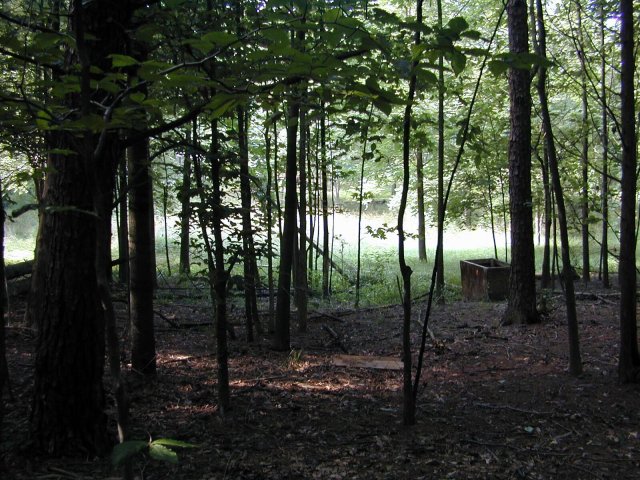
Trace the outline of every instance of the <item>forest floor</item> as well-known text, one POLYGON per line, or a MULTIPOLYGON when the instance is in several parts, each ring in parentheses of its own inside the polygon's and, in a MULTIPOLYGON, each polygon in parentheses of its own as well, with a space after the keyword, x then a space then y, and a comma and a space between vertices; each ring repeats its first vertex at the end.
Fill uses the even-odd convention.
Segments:
MULTIPOLYGON (((197 444, 197 448, 180 450, 177 466, 139 458, 134 467, 139 479, 215 480, 219 479, 637 479, 640 471, 640 387, 617 384, 616 373, 618 334, 616 292, 600 290, 594 281, 587 291, 579 283, 578 309, 584 373, 578 379, 567 374, 568 348, 562 294, 549 295, 550 312, 538 326, 497 326, 505 303, 457 302, 435 307, 430 323, 434 338, 428 339, 422 383, 418 397, 417 424, 411 428, 402 426, 402 370, 347 367, 334 365, 342 346, 349 354, 400 358, 402 313, 399 307, 323 311, 330 316, 312 313, 307 334, 292 333, 292 353, 271 352, 266 338, 248 345, 244 340, 239 307, 233 311, 238 339, 231 342, 230 371, 233 409, 222 419, 216 405, 216 365, 210 313, 203 302, 165 290, 159 290, 157 328, 158 374, 154 381, 142 383, 130 373, 133 438, 142 439, 167 437, 197 444), (338 343, 327 331, 327 326, 340 338, 338 343)), ((20 448, 26 438, 33 377, 33 334, 20 323, 20 307, 14 307, 7 334, 12 394, 8 400, 1 450, 6 470, 0 473, 2 480, 119 478, 107 459, 41 459, 20 448)), ((418 345, 423 302, 414 304, 413 345, 418 345)))

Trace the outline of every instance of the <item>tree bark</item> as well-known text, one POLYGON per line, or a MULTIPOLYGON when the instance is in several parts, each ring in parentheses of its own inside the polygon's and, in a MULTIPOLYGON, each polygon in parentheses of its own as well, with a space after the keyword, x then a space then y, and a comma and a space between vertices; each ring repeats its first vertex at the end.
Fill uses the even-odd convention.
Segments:
POLYGON ((285 206, 282 237, 280 244, 280 262, 278 278, 278 286, 276 308, 276 318, 275 333, 272 339, 272 346, 275 350, 286 351, 290 350, 290 301, 291 275, 296 232, 297 194, 297 135, 300 105, 295 88, 290 98, 287 110, 287 143, 285 181, 285 206))
POLYGON ((4 252, 4 233, 5 214, 2 192, 2 182, 0 178, 0 287, 0 378, 0 436, 2 433, 2 429, 4 413, 4 389, 9 381, 9 374, 6 356, 5 333, 5 312, 8 301, 6 296, 7 292, 5 287, 6 283, 5 273, 4 252))
MULTIPOLYGON (((504 324, 538 323, 539 319, 536 309, 535 276, 531 182, 531 111, 530 70, 510 67, 509 74, 510 108, 509 169, 509 194, 511 221, 511 272, 510 276, 508 305, 502 320, 504 324)), ((509 38, 509 49, 512 54, 520 54, 529 52, 528 41, 527 9, 526 0, 509 0, 507 6, 509 38)))
POLYGON ((154 375, 156 371, 156 360, 153 303, 155 280, 154 258, 155 254, 153 231, 153 201, 152 182, 150 174, 149 143, 147 138, 137 142, 128 149, 129 185, 129 246, 131 351, 132 369, 144 375, 154 375))
POLYGON ((248 129, 248 114, 244 108, 239 107, 237 111, 238 125, 238 135, 240 166, 242 233, 243 255, 245 311, 247 341, 252 342, 254 338, 254 328, 261 332, 257 309, 256 291, 257 273, 256 259, 251 218, 252 210, 251 187, 249 172, 248 129))
MULTIPOLYGON (((182 183, 179 195, 179 199, 181 204, 180 223, 180 250, 179 271, 183 274, 190 274, 190 232, 191 200, 191 159, 193 154, 193 148, 187 148, 184 154, 184 159, 182 175, 182 183)), ((189 141, 196 136, 197 124, 197 119, 194 119, 191 130, 187 137, 189 141)))
MULTIPOLYGON (((566 310, 569 344, 569 372, 575 376, 582 374, 582 364, 580 351, 576 305, 573 272, 570 259, 569 241, 566 212, 553 133, 549 111, 546 89, 546 67, 540 66, 537 86, 539 97, 545 143, 547 147, 551 177, 556 198, 557 209, 561 240, 561 251, 563 266, 566 310)), ((543 16, 542 1, 536 0, 538 36, 537 53, 541 58, 546 58, 546 33, 543 16)))
MULTIPOLYGON (((422 144, 417 146, 416 154, 417 193, 418 237, 418 250, 419 260, 427 262, 426 241, 425 211, 424 196, 424 177, 423 154, 422 144)), ((493 230, 493 213, 491 217, 492 223, 492 232, 493 230)))
POLYGON ((329 283, 330 269, 329 217, 328 202, 328 173, 327 150, 326 129, 327 114, 324 99, 322 103, 321 122, 321 173, 322 195, 322 220, 323 226, 322 230, 323 234, 322 271, 322 286, 323 298, 327 299, 330 295, 329 283))
POLYGON ((127 168, 126 151, 121 150, 119 159, 118 204, 119 215, 118 242, 118 249, 120 262, 118 266, 118 279, 121 284, 128 285, 129 279, 129 263, 128 238, 129 234, 128 219, 128 179, 127 168))
POLYGON ((640 380, 640 361, 638 347, 636 309, 636 245, 635 230, 637 163, 635 121, 634 76, 635 67, 634 50, 633 0, 620 0, 621 83, 621 123, 622 159, 621 196, 619 278, 621 291, 620 308, 620 350, 618 368, 619 380, 624 383, 640 380))
POLYGON ((600 2, 600 38, 601 60, 600 70, 601 92, 600 96, 601 106, 602 128, 602 168, 601 191, 602 235, 601 242, 601 277, 604 288, 610 288, 609 267, 608 262, 609 256, 608 245, 609 223, 609 216, 608 197, 609 193, 608 156, 609 141, 608 122, 608 113, 606 79, 606 70, 605 37, 605 25, 606 15, 604 2, 600 2))
MULTIPOLYGON (((443 248, 444 218, 444 164, 445 160, 444 123, 444 98, 445 94, 444 73, 444 57, 442 53, 438 60, 438 156, 437 179, 437 246, 435 254, 436 272, 436 302, 442 305, 445 301, 444 294, 444 271, 443 248)), ((442 0, 437 0, 437 20, 439 28, 443 26, 442 0)))
POLYGON ((582 31, 582 8, 579 4, 577 8, 578 16, 578 20, 577 24, 580 48, 578 54, 581 65, 581 100, 582 106, 581 129, 582 142, 581 159, 581 224, 582 246, 582 278, 585 283, 590 281, 589 220, 589 200, 588 177, 589 151, 589 133, 588 110, 587 81, 587 71, 582 31))
MULTIPOLYGON (((307 257, 307 177, 310 173, 307 169, 307 157, 308 153, 306 107, 305 103, 306 95, 306 86, 303 91, 302 104, 299 114, 300 133, 299 144, 299 191, 298 214, 299 220, 298 251, 296 283, 295 287, 296 291, 296 301, 298 312, 298 331, 303 332, 307 331, 308 299, 308 280, 307 257)), ((301 35, 300 43, 304 42, 304 35, 301 35)))

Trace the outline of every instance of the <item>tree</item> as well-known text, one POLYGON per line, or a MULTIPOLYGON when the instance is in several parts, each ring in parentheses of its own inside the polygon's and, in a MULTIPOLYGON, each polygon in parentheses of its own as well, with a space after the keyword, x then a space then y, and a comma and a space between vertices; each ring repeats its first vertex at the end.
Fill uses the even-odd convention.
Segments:
MULTIPOLYGON (((576 376, 582 373, 582 364, 580 352, 574 283, 569 248, 569 240, 564 196, 560 178, 558 162, 549 109, 546 89, 547 77, 547 65, 541 64, 538 69, 538 80, 537 84, 546 150, 549 162, 549 169, 556 201, 561 240, 561 253, 562 257, 567 323, 569 332, 569 369, 571 374, 576 376)), ((546 59, 546 33, 541 0, 536 0, 537 22, 537 37, 536 52, 542 60, 546 59)))
MULTIPOLYGON (((510 112, 509 163, 509 194, 511 221, 511 268, 508 304, 502 320, 503 324, 536 323, 539 319, 536 308, 535 271, 533 237, 533 225, 531 183, 531 118, 530 69, 523 65, 516 63, 509 71, 510 112)), ((529 51, 528 42, 527 5, 525 0, 509 0, 507 5, 509 40, 509 52, 516 59, 529 51)))
POLYGON ((66 55, 66 68, 79 67, 80 93, 63 95, 63 104, 69 115, 65 120, 70 128, 47 132, 49 148, 52 152, 49 157, 46 195, 44 199, 41 233, 37 246, 36 277, 38 296, 34 310, 34 318, 38 328, 31 426, 32 439, 36 447, 51 454, 86 452, 103 452, 108 445, 102 378, 104 366, 104 317, 100 308, 96 261, 99 254, 96 222, 104 221, 105 212, 95 203, 94 190, 101 189, 103 196, 109 195, 115 166, 108 144, 116 139, 103 130, 99 136, 90 129, 96 118, 92 96, 100 97, 99 102, 109 101, 110 94, 90 88, 91 67, 95 66, 103 72, 108 72, 112 65, 108 55, 122 51, 131 12, 128 4, 114 9, 111 3, 100 0, 86 5, 76 0, 70 16, 70 26, 77 48, 66 55), (106 167, 106 175, 95 175, 96 168, 106 167), (105 24, 104 18, 112 18, 114 22, 105 24))
POLYGON ((622 161, 621 196, 619 277, 621 293, 620 306, 620 349, 618 371, 620 381, 624 383, 640 380, 640 359, 638 345, 636 311, 636 244, 635 221, 637 201, 636 194, 637 172, 637 152, 635 122, 634 77, 635 69, 633 0, 620 0, 620 11, 621 72, 620 77, 622 161))

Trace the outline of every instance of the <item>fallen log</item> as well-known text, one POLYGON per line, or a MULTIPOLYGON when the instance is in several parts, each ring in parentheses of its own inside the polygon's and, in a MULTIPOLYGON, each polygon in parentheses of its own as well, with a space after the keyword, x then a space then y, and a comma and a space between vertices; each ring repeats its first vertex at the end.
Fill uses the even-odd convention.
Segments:
POLYGON ((5 279, 10 280, 20 277, 31 274, 33 269, 33 260, 26 261, 14 264, 9 264, 5 266, 5 279))

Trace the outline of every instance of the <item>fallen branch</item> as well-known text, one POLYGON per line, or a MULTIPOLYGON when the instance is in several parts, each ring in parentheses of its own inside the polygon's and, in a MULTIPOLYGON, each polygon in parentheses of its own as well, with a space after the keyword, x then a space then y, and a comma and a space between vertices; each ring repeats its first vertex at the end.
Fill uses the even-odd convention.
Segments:
POLYGON ((329 334, 332 338, 334 342, 343 352, 348 354, 349 353, 345 346, 342 343, 340 339, 338 334, 330 327, 326 325, 322 325, 322 329, 329 334))

